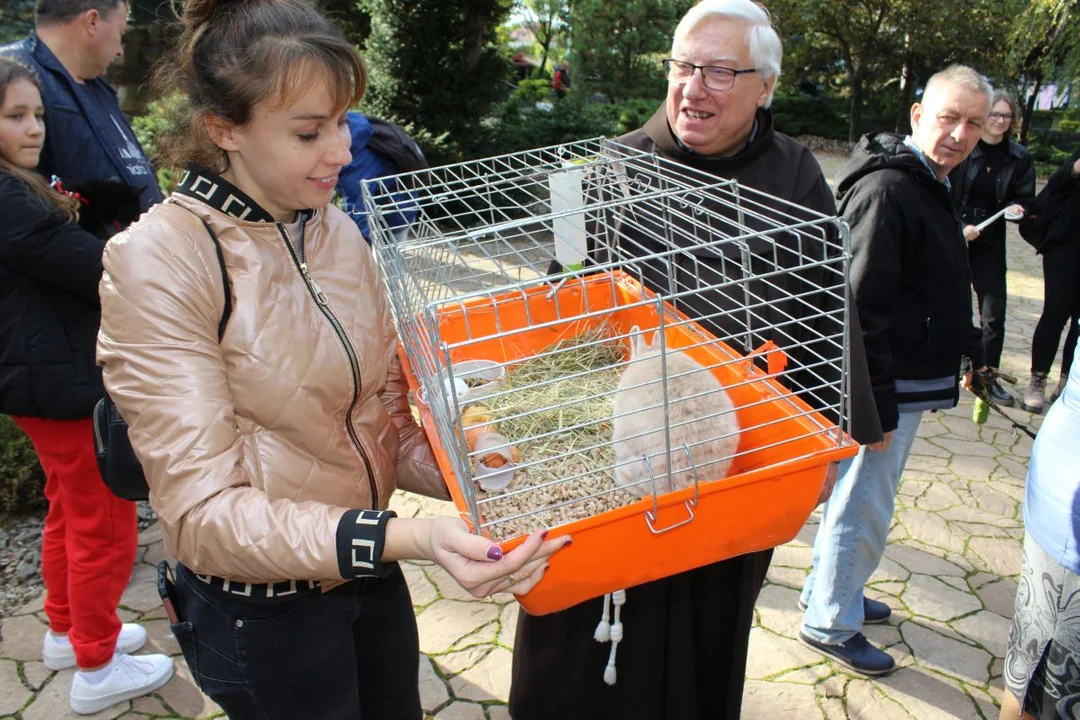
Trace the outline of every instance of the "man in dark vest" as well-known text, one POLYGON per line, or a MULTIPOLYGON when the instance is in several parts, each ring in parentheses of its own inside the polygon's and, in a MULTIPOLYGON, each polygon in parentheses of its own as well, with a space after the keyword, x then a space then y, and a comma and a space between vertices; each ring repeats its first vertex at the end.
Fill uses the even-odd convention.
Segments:
POLYGON ((44 103, 47 133, 39 167, 41 174, 57 176, 66 181, 108 180, 142 188, 139 199, 143 211, 163 199, 152 167, 119 106, 117 92, 104 77, 109 65, 123 53, 121 40, 127 26, 128 4, 123 0, 38 0, 34 30, 23 41, 0 49, 34 69, 39 78, 44 103))

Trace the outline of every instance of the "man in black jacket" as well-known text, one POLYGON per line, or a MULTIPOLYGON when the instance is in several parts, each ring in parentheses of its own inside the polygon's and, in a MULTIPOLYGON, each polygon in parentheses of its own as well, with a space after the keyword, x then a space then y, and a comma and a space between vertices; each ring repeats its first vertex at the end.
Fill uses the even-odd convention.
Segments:
POLYGON ((814 568, 804 586, 800 604, 806 607, 800 638, 807 645, 866 675, 885 674, 896 666, 891 656, 869 644, 860 630, 864 622, 883 622, 891 612, 885 604, 864 598, 863 586, 878 566, 885 547, 899 482, 924 411, 955 406, 958 399, 958 373, 964 353, 983 371, 981 336, 971 322, 970 273, 960 219, 950 193, 948 173, 966 158, 978 140, 989 111, 991 90, 986 80, 966 66, 952 66, 930 78, 921 102, 911 108, 911 136, 883 133, 864 136, 838 180, 839 210, 850 226, 852 251, 851 276, 879 416, 886 435, 883 441, 861 447, 858 456, 841 464, 841 476, 824 510, 814 549, 814 568))

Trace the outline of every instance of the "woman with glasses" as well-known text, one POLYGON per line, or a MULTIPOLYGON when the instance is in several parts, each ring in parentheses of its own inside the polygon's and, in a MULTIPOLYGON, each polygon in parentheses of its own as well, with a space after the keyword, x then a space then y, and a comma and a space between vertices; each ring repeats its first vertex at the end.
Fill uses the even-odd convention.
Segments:
MULTIPOLYGON (((978 144, 966 161, 953 170, 950 176, 955 198, 964 220, 963 234, 967 241, 974 286, 978 300, 987 365, 995 372, 999 369, 1003 346, 1006 305, 1006 227, 1004 218, 998 218, 980 230, 979 226, 1004 208, 1010 216, 1021 215, 1034 196, 1035 178, 1033 163, 1027 150, 1010 138, 1016 111, 1015 101, 1009 93, 999 90, 994 93, 990 114, 978 144)), ((990 386, 990 394, 999 405, 1012 406, 1016 400, 1001 386, 996 376, 990 386)))

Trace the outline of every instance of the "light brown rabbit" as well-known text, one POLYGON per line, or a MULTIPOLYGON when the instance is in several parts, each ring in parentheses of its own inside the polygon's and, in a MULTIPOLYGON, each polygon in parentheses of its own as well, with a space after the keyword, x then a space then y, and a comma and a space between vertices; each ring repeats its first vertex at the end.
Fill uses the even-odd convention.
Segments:
POLYGON ((656 334, 649 345, 636 325, 631 331, 631 358, 620 379, 614 400, 613 440, 616 458, 615 483, 638 497, 651 494, 650 466, 658 494, 693 485, 694 479, 685 447, 689 446, 698 481, 719 479, 726 476, 737 448, 740 430, 732 402, 714 375, 682 351, 667 351, 666 368, 672 467, 669 474, 664 413, 664 367, 656 334), (643 459, 647 455, 649 466, 643 459))

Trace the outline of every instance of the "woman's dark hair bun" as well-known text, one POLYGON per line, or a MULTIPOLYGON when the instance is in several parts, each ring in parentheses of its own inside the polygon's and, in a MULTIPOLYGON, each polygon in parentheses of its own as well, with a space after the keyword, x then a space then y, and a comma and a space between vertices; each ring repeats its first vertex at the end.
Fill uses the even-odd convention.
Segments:
POLYGON ((311 81, 313 72, 322 73, 337 107, 343 110, 358 103, 366 85, 366 73, 362 60, 353 45, 306 0, 184 0, 179 16, 180 32, 170 53, 159 61, 154 78, 155 91, 162 96, 178 90, 187 99, 190 109, 188 133, 178 132, 161 146, 163 165, 175 168, 194 163, 214 168, 222 163, 223 153, 209 138, 204 119, 211 114, 240 127, 250 121, 255 104, 272 99, 284 100, 292 92, 311 81))

